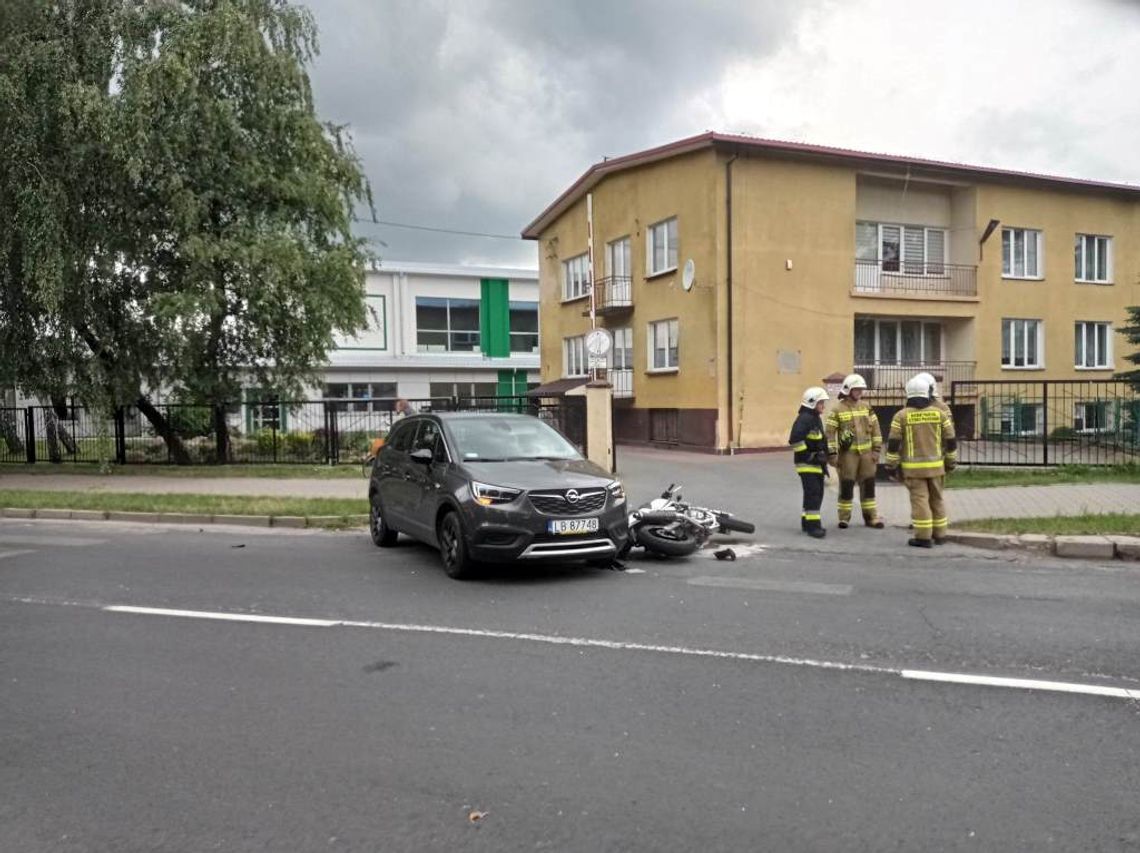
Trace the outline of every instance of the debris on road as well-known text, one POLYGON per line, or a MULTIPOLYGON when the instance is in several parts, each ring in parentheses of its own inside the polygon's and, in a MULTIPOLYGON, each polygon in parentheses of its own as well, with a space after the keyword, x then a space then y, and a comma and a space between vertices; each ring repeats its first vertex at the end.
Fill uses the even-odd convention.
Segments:
POLYGON ((736 552, 731 548, 727 547, 714 552, 714 557, 718 560, 722 560, 735 561, 737 557, 736 552))
POLYGON ((475 824, 487 817, 488 812, 476 810, 471 810, 468 816, 469 823, 475 824))

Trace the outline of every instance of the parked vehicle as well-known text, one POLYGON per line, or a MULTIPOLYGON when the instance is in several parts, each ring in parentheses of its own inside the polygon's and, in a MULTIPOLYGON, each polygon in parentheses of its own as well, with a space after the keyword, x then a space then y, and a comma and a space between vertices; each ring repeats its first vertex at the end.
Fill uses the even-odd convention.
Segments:
POLYGON ((665 557, 686 556, 699 550, 713 534, 733 532, 754 533, 755 526, 724 511, 695 506, 684 502, 679 484, 671 484, 660 497, 632 512, 628 520, 631 544, 665 557))
POLYGON ((375 456, 369 482, 370 526, 373 542, 382 548, 396 545, 400 532, 439 548, 446 572, 453 578, 469 577, 478 563, 507 563, 536 560, 580 560, 608 566, 628 545, 626 498, 622 484, 604 470, 583 458, 576 448, 555 429, 531 415, 455 412, 412 416, 396 424, 375 456))

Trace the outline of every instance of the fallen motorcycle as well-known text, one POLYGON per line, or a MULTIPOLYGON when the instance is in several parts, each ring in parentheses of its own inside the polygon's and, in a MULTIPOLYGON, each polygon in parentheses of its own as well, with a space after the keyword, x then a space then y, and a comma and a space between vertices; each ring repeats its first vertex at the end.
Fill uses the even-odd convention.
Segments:
POLYGON ((727 512, 688 504, 683 501, 679 484, 671 484, 660 497, 633 511, 629 517, 630 547, 641 547, 649 552, 668 557, 687 556, 698 551, 713 534, 733 532, 754 533, 755 525, 739 519, 727 512))

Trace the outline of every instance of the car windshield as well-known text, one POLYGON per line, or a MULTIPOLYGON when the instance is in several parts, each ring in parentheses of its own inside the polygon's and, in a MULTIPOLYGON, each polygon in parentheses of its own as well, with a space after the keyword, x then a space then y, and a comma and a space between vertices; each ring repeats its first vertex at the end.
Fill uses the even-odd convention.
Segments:
POLYGON ((581 458, 576 448, 551 427, 536 418, 521 416, 508 417, 483 417, 452 420, 448 424, 459 459, 470 461, 509 461, 535 459, 549 459, 564 460, 581 458))

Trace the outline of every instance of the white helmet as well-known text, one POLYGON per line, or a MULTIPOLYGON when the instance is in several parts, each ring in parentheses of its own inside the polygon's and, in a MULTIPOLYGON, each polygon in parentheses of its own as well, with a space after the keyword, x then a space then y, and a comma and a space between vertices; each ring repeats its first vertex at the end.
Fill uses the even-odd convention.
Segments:
POLYGON ((814 409, 817 404, 822 401, 826 401, 830 399, 826 390, 822 387, 814 386, 805 390, 802 399, 802 406, 814 409))
POLYGON ((929 389, 929 394, 932 399, 938 396, 937 383, 935 377, 931 374, 927 372, 918 373, 914 378, 916 380, 921 380, 927 382, 929 389))
POLYGON ((856 372, 847 376, 843 381, 841 388, 841 394, 845 395, 849 395, 852 389, 867 389, 867 384, 863 377, 856 372))
POLYGON ((914 398, 920 398, 929 399, 931 395, 931 383, 921 374, 911 378, 906 384, 905 391, 907 399, 914 398))

